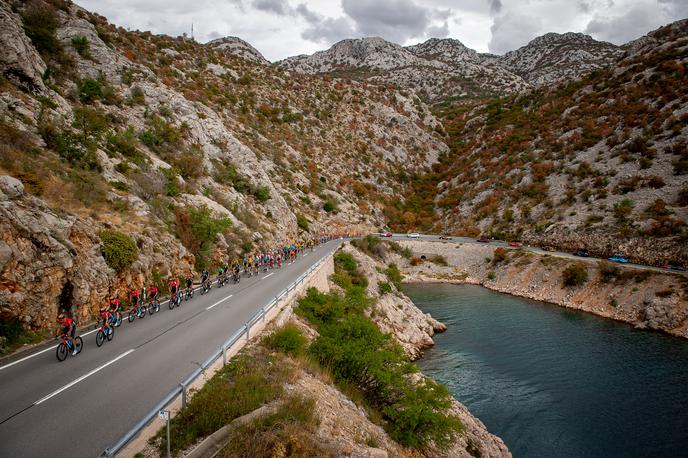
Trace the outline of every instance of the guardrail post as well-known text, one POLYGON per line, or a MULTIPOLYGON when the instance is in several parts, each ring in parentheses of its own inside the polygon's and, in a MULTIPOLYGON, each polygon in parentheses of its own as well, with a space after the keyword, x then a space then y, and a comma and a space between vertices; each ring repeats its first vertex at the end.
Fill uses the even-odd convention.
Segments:
POLYGON ((187 394, 186 387, 184 384, 180 383, 180 385, 182 388, 182 393, 181 391, 182 397, 182 409, 184 409, 186 408, 187 394))
POLYGON ((227 361, 226 354, 226 348, 224 345, 220 348, 222 348, 223 362, 223 367, 226 366, 227 361))

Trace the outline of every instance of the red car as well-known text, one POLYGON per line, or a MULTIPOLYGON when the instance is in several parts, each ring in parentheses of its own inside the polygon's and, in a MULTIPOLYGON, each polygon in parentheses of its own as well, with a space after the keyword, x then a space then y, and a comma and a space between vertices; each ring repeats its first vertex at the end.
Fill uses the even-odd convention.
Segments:
POLYGON ((390 232, 386 232, 382 235, 385 237, 392 237, 393 234, 390 232))
POLYGON ((476 241, 482 243, 488 243, 491 241, 487 237, 483 235, 484 236, 480 236, 476 241))
POLYGON ((521 247, 523 246, 523 242, 518 240, 508 241, 508 245, 512 247, 521 247))

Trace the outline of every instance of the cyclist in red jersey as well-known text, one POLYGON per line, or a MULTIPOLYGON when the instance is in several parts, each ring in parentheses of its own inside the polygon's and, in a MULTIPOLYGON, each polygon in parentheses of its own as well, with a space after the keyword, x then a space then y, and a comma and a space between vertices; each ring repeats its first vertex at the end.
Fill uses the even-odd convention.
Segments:
POLYGON ((169 290, 171 296, 171 300, 176 297, 179 287, 179 283, 177 279, 176 278, 172 278, 168 284, 169 290))
POLYGON ((58 313, 57 321, 61 329, 61 334, 64 334, 70 342, 72 347, 72 355, 77 355, 77 348, 74 341, 76 334, 76 325, 74 321, 71 317, 67 317, 63 312, 58 313))
POLYGON ((109 308, 104 307, 100 309, 99 314, 100 318, 103 320, 104 326, 106 330, 108 335, 112 332, 112 328, 110 322, 111 313, 109 308))
POLYGON ((132 308, 134 308, 138 307, 139 303, 139 293, 138 289, 135 288, 130 291, 130 302, 132 306, 132 308))
POLYGON ((152 301, 153 301, 157 300, 158 294, 158 290, 156 286, 152 285, 148 287, 148 298, 152 301))

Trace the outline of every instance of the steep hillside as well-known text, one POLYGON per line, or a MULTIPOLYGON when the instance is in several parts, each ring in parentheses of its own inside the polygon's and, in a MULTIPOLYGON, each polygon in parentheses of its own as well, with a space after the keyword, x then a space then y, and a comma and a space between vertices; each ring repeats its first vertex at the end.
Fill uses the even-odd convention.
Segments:
POLYGON ((0 174, 11 175, 3 181, 3 208, 0 277, 0 319, 20 319, 32 328, 50 325, 59 303, 84 320, 113 293, 132 286, 217 262, 220 256, 234 256, 284 240, 318 233, 364 231, 382 223, 382 201, 401 192, 398 177, 425 171, 447 147, 435 131, 440 126, 420 100, 383 87, 292 74, 264 62, 258 52, 239 39, 229 38, 202 45, 186 39, 125 31, 65 0, 6 1, 0 1, 0 68, 2 73, 0 103, 0 174), (105 267, 101 253, 103 228, 125 233, 135 242, 138 254, 123 264, 113 261, 105 267), (49 230, 26 221, 55 221, 55 228, 49 230), (74 265, 98 270, 99 282, 74 265), (45 256, 46 250, 62 254, 45 256))
POLYGON ((592 37, 579 33, 568 33, 562 34, 548 33, 533 40, 517 50, 506 53, 500 60, 501 65, 513 73, 522 77, 533 86, 540 86, 563 81, 577 79, 593 71, 612 65, 623 55, 623 49, 610 43, 596 41, 592 37))
POLYGON ((373 38, 349 39, 337 43, 327 50, 318 52, 310 56, 299 56, 286 59, 277 64, 298 73, 313 74, 325 73, 334 76, 368 81, 380 84, 390 84, 414 91, 424 99, 432 101, 450 97, 482 98, 497 94, 512 93, 526 89, 530 86, 520 77, 503 68, 493 56, 482 55, 467 48, 457 40, 448 40, 431 39, 424 43, 405 48, 377 37, 373 38))
POLYGON ((594 72, 581 80, 470 106, 444 104, 438 113, 444 120, 451 152, 433 167, 434 173, 421 176, 411 186, 404 205, 394 198, 387 209, 388 218, 398 229, 421 228, 477 235, 484 232, 500 238, 521 237, 533 243, 554 245, 571 251, 585 246, 594 254, 605 256, 622 254, 634 260, 658 265, 664 262, 688 263, 688 187, 686 177, 688 170, 688 19, 659 29, 633 45, 615 67, 594 72))

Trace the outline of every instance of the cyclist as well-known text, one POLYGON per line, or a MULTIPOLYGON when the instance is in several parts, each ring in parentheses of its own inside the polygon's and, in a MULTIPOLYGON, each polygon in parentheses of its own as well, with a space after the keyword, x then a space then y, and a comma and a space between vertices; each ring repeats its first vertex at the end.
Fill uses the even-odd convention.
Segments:
POLYGON ((121 304, 119 299, 117 295, 110 301, 108 309, 108 318, 116 323, 118 315, 121 311, 121 304))
POLYGON ((138 289, 135 288, 130 291, 130 301, 132 309, 138 309, 139 307, 139 293, 138 289))
POLYGON ((188 272, 185 279, 186 288, 187 290, 187 294, 191 294, 193 282, 193 279, 190 272, 188 272))
POLYGON ((58 324, 61 328, 61 334, 66 336, 70 343, 72 348, 72 355, 77 355, 77 348, 74 340, 76 336, 76 325, 74 321, 71 317, 67 317, 64 312, 59 312, 57 319, 58 324))
POLYGON ((209 273, 207 269, 204 269, 201 274, 201 284, 205 284, 208 280, 209 276, 209 273))
POLYGON ((150 285, 147 292, 150 302, 153 302, 157 300, 158 296, 158 290, 156 286, 154 285, 150 285))
POLYGON ((170 294, 170 301, 174 301, 176 299, 176 295, 178 291, 179 287, 179 283, 177 279, 173 277, 169 282, 168 285, 169 290, 170 294))
POLYGON ((106 335, 108 335, 112 332, 111 319, 112 314, 111 316, 110 308, 106 307, 102 307, 99 312, 99 315, 103 321, 104 326, 106 331, 106 335))

